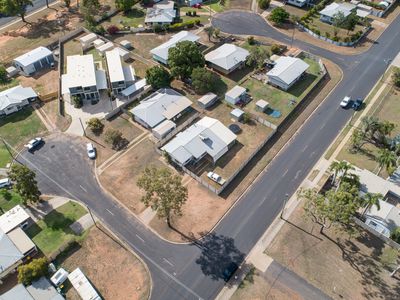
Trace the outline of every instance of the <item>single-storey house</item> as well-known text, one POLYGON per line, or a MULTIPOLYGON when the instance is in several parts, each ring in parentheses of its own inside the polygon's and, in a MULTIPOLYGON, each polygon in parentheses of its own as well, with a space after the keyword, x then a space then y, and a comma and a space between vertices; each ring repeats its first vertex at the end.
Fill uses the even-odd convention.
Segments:
POLYGON ((176 128, 176 124, 172 121, 168 120, 164 120, 164 121, 152 129, 152 132, 153 136, 160 140, 164 138, 171 132, 176 128))
POLYGON ((139 105, 130 110, 134 117, 135 121, 136 121, 146 128, 153 128, 165 120, 169 120, 174 121, 184 114, 191 106, 192 102, 186 97, 172 89, 168 88, 164 88, 157 91, 145 99, 141 101, 139 105))
POLYGON ((40 46, 40 47, 36 48, 14 59, 13 63, 16 68, 25 75, 29 76, 40 70, 51 67, 54 63, 54 59, 53 54, 48 48, 40 46))
POLYGON ((276 62, 275 66, 267 73, 268 79, 268 83, 272 85, 280 88, 285 91, 289 89, 292 85, 298 81, 303 74, 310 66, 302 60, 298 58, 288 57, 281 56, 276 62))
POLYGON ((18 111, 29 104, 31 102, 37 99, 38 96, 32 88, 30 87, 25 88, 20 85, 8 89, 0 92, 0 115, 8 115, 18 111))
POLYGON ((349 16, 352 12, 356 12, 356 5, 352 4, 353 3, 341 2, 342 3, 333 2, 327 6, 319 12, 321 21, 331 24, 333 23, 334 19, 338 14, 339 13, 343 13, 343 14, 345 18, 349 16))
POLYGON ((145 22, 146 25, 151 26, 155 24, 163 25, 166 24, 172 24, 177 16, 177 12, 175 8, 175 3, 172 1, 162 1, 152 6, 154 7, 152 7, 147 9, 146 13, 145 22))
POLYGON ((106 43, 101 45, 96 48, 96 50, 103 56, 107 50, 108 51, 109 51, 113 49, 114 48, 114 44, 112 42, 108 42, 106 43))
POLYGON ((62 94, 70 94, 70 96, 80 96, 84 100, 96 100, 100 98, 100 91, 107 89, 107 84, 106 75, 104 70, 96 70, 94 62, 93 55, 75 55, 67 57, 67 73, 62 75, 62 94))
POLYGON ((134 69, 130 66, 122 66, 121 58, 118 49, 114 49, 106 52, 106 60, 109 79, 112 91, 115 95, 126 89, 128 86, 132 85, 135 80, 135 74, 134 69))
POLYGON ((236 121, 240 121, 242 120, 245 113, 244 111, 238 108, 236 108, 232 110, 230 114, 232 118, 236 121))
POLYGON ((285 3, 295 6, 299 7, 303 7, 310 1, 308 0, 287 0, 287 2, 285 3))
POLYGON ((127 61, 130 57, 130 54, 128 50, 120 48, 121 47, 116 47, 115 49, 117 50, 120 56, 123 61, 127 61))
POLYGON ((228 74, 237 69, 242 67, 246 60, 249 55, 249 51, 233 44, 223 44, 223 45, 205 55, 205 59, 209 66, 218 71, 224 74, 228 74))
POLYGON ((92 43, 96 40, 97 40, 97 35, 94 33, 90 33, 80 38, 79 39, 80 42, 83 49, 87 49, 87 48, 91 47, 92 43))
POLYGON ((168 63, 168 59, 169 49, 175 47, 178 42, 186 41, 197 42, 200 38, 200 37, 190 32, 186 31, 180 31, 180 32, 174 35, 166 42, 151 50, 150 51, 152 55, 153 59, 165 65, 169 64, 168 63))
POLYGON ((130 41, 126 40, 121 40, 123 41, 119 42, 120 45, 126 49, 132 49, 132 43, 130 41))
POLYGON ((28 214, 21 205, 16 205, 16 206, 6 212, 2 215, 0 217, 0 228, 3 232, 8 233, 14 229, 19 227, 20 228, 24 229, 28 227, 32 221, 29 215, 28 214))
POLYGON ((203 109, 205 109, 212 106, 218 100, 218 96, 216 94, 209 92, 197 100, 199 106, 203 109))
POLYGON ((57 291, 45 277, 42 277, 36 281, 32 282, 32 284, 26 287, 22 284, 18 284, 8 291, 0 296, 0 300, 15 300, 19 299, 24 300, 64 300, 64 297, 60 295, 57 291))
POLYGON ((376 231, 382 234, 387 237, 390 237, 390 233, 397 228, 400 227, 400 209, 394 205, 385 201, 379 200, 379 204, 380 208, 379 209, 375 206, 373 206, 366 212, 365 217, 365 223, 376 231))
POLYGON ((97 49, 101 46, 105 44, 105 41, 101 39, 96 39, 96 40, 92 42, 93 46, 97 49))
POLYGON ((199 161, 207 155, 211 158, 214 163, 227 152, 235 142, 237 137, 225 126, 218 120, 209 117, 205 117, 182 132, 178 133, 174 139, 173 139, 160 150, 167 152, 173 161, 179 165, 184 166, 190 163, 195 163, 199 161))
POLYGON ((247 93, 246 89, 238 85, 234 87, 225 94, 225 101, 233 105, 237 104, 240 101, 246 97, 246 93, 247 93))

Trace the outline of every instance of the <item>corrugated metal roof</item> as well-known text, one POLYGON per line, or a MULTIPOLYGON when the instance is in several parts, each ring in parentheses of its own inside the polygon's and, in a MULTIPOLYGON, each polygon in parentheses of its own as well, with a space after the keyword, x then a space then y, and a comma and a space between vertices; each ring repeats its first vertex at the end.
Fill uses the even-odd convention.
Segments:
POLYGON ((28 52, 14 59, 14 61, 16 61, 23 66, 27 66, 32 64, 50 55, 52 55, 52 53, 48 48, 40 46, 41 47, 39 47, 28 52))
POLYGON ((17 205, 2 215, 0 217, 0 229, 6 233, 7 233, 21 224, 28 220, 30 217, 23 208, 19 205, 17 205))
POLYGON ((68 275, 68 279, 69 279, 72 285, 76 290, 82 299, 83 300, 101 300, 101 298, 98 294, 97 292, 83 273, 80 269, 79 267, 72 272, 68 275))
POLYGON ((277 78, 288 85, 293 84, 291 83, 308 69, 309 65, 299 58, 287 57, 283 56, 276 60, 275 66, 267 73, 268 76, 277 78))
POLYGON ((168 57, 169 49, 175 47, 178 42, 187 41, 195 42, 200 39, 200 37, 190 32, 186 31, 182 31, 172 36, 170 40, 162 44, 155 48, 150 51, 152 54, 157 56, 167 61, 168 57))
POLYGON ((11 240, 4 231, 0 230, 0 250, 1 248, 0 255, 0 274, 1 274, 20 260, 24 257, 23 255, 11 240))
POLYGON ((113 50, 105 52, 109 76, 110 80, 113 84, 113 82, 125 81, 123 68, 122 67, 121 59, 119 53, 118 49, 113 49, 113 50))
POLYGON ((235 66, 239 63, 244 62, 249 54, 247 50, 237 46, 233 44, 225 44, 210 52, 205 55, 205 60, 210 62, 226 70, 228 70, 235 66))
POLYGON ((2 110, 13 104, 18 104, 22 103, 22 101, 30 98, 37 97, 37 95, 34 90, 30 87, 25 88, 20 85, 13 87, 4 91, 0 92, 0 110, 2 110))

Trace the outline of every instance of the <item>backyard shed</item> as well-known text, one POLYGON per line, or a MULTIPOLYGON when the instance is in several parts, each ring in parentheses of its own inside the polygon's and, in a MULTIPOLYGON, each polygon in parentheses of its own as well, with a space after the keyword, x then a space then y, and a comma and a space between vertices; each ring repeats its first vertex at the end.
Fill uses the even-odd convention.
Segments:
POLYGON ((172 131, 176 128, 176 124, 173 122, 169 120, 166 120, 164 121, 152 129, 153 136, 160 140, 161 139, 162 139, 166 136, 172 131))
POLYGON ((261 99, 256 102, 256 110, 258 111, 265 112, 265 111, 267 108, 269 104, 267 101, 263 100, 262 101, 261 99))
POLYGON ((128 60, 130 56, 129 53, 130 52, 126 50, 118 47, 116 48, 119 54, 119 55, 123 60, 124 61, 128 60))
POLYGON ((111 42, 106 42, 108 43, 104 44, 97 48, 97 49, 101 55, 104 55, 106 51, 112 50, 114 47, 113 43, 111 42))
POLYGON ((105 44, 105 42, 101 39, 95 39, 97 40, 93 41, 93 45, 96 49, 105 44))
POLYGON ((127 40, 124 40, 120 42, 120 45, 123 47, 127 49, 131 49, 132 47, 132 46, 131 42, 127 40))
POLYGON ((239 101, 243 99, 246 93, 246 89, 237 85, 237 86, 234 87, 225 94, 225 100, 229 103, 233 105, 237 104, 239 101))
POLYGON ((12 66, 11 66, 7 68, 6 67, 6 71, 9 77, 13 77, 18 74, 18 69, 16 67, 12 66))
POLYGON ((90 33, 80 38, 79 40, 81 44, 83 49, 86 49, 90 47, 93 41, 95 41, 97 39, 97 35, 94 33, 90 33))
POLYGON ((14 66, 20 71, 25 74, 29 76, 42 69, 49 68, 54 64, 54 60, 53 53, 47 48, 41 46, 28 52, 14 59, 14 66))
POLYGON ((198 100, 198 104, 201 108, 205 109, 211 106, 218 100, 218 96, 215 94, 210 92, 206 94, 199 99, 198 100))
POLYGON ((233 119, 237 121, 241 121, 241 119, 242 119, 245 112, 238 108, 234 108, 236 109, 232 110, 230 114, 233 119))

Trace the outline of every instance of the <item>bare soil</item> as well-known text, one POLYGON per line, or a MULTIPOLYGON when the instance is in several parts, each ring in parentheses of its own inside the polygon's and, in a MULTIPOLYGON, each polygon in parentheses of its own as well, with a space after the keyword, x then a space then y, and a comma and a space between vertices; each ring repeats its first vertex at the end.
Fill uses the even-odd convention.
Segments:
POLYGON ((21 85, 25 87, 31 87, 39 94, 44 96, 48 94, 53 93, 58 91, 58 70, 46 70, 43 72, 38 73, 31 77, 19 76, 17 78, 21 85))
POLYGON ((65 117, 61 116, 59 113, 58 102, 56 98, 52 100, 42 104, 41 108, 49 119, 56 127, 58 130, 63 131, 67 130, 71 122, 71 116, 70 116, 66 114, 65 117))

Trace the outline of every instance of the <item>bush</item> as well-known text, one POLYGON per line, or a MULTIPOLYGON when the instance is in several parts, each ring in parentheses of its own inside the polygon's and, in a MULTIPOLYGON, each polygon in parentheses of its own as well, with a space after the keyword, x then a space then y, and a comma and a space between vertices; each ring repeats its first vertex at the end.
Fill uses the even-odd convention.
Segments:
POLYGON ((249 36, 247 39, 248 44, 250 45, 254 45, 255 44, 255 40, 253 36, 249 36))
POLYGON ((273 44, 271 47, 271 50, 272 54, 280 54, 282 50, 281 51, 281 46, 277 44, 273 44))
POLYGON ((112 129, 108 129, 105 133, 105 140, 108 144, 112 145, 112 149, 116 149, 115 150, 119 149, 123 141, 122 132, 118 130, 112 129))
POLYGON ((258 4, 259 8, 265 10, 269 8, 270 4, 270 0, 258 0, 258 4))
POLYGON ((92 132, 96 134, 100 133, 103 129, 104 128, 104 124, 101 122, 99 118, 91 118, 86 122, 88 126, 88 127, 92 132))
POLYGON ((400 227, 397 228, 391 232, 390 237, 393 240, 398 243, 400 243, 400 227))
POLYGON ((47 275, 48 271, 47 261, 46 258, 40 258, 36 259, 33 259, 30 263, 18 266, 18 282, 23 284, 25 285, 29 285, 34 281, 39 278, 47 275))
POLYGON ((105 28, 103 26, 99 25, 97 26, 96 26, 93 28, 92 29, 93 32, 99 35, 100 35, 104 36, 106 32, 105 28))
POLYGON ((245 124, 249 123, 251 120, 251 119, 250 115, 246 112, 243 114, 242 122, 245 124))
POLYGON ((153 24, 153 27, 152 28, 155 33, 158 33, 163 31, 163 27, 159 24, 153 24))
POLYGON ((9 81, 6 69, 3 65, 0 65, 0 84, 5 84, 9 81))
POLYGON ((178 23, 173 24, 169 26, 169 29, 173 31, 177 31, 186 28, 193 28, 195 24, 196 25, 199 25, 200 23, 200 19, 195 19, 193 20, 189 20, 184 22, 178 23))
POLYGON ((110 25, 107 29, 107 33, 111 35, 112 35, 116 34, 119 30, 118 26, 114 25, 110 25))
POLYGON ((344 38, 344 42, 346 43, 349 43, 351 41, 351 37, 347 36, 344 38))
POLYGON ((71 97, 71 99, 72 103, 75 108, 81 108, 83 106, 83 102, 80 96, 77 96, 75 95, 71 97))
POLYGON ((290 15, 286 10, 281 7, 275 7, 271 12, 268 18, 271 21, 275 24, 278 25, 280 25, 285 22, 288 21, 290 15))
POLYGON ((193 17, 196 17, 197 16, 197 12, 195 11, 193 11, 192 14, 193 17))
POLYGON ((400 68, 396 67, 394 70, 392 77, 393 83, 395 86, 400 87, 400 68))
POLYGON ((319 37, 321 34, 320 30, 316 29, 314 32, 315 32, 315 35, 316 33, 319 37))
POLYGON ((326 32, 325 35, 327 38, 330 38, 331 36, 329 32, 326 32))

